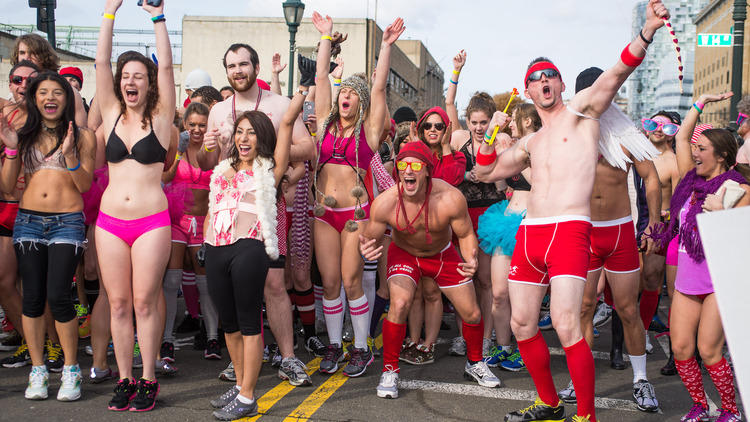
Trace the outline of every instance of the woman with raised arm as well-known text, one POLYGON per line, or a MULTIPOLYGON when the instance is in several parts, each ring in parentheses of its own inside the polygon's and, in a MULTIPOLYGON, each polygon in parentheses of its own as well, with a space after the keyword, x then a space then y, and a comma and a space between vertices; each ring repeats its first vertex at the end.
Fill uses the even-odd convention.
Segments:
POLYGON ((344 357, 342 345, 343 307, 341 292, 342 280, 348 300, 355 338, 350 360, 343 373, 351 377, 362 375, 373 360, 373 355, 367 344, 369 328, 369 305, 362 287, 363 264, 357 248, 358 237, 364 228, 364 222, 368 219, 369 205, 364 187, 363 178, 373 156, 379 149, 380 135, 388 120, 385 90, 389 71, 391 46, 405 30, 402 18, 398 18, 384 30, 372 90, 367 89, 367 81, 357 76, 351 76, 342 82, 332 109, 329 77, 333 21, 314 12, 312 22, 321 34, 320 46, 317 58, 316 87, 316 114, 318 118, 318 163, 314 172, 315 200, 314 214, 316 219, 313 230, 316 258, 323 282, 324 292, 323 305, 330 344, 320 365, 320 372, 333 374, 344 357))
POLYGON ((95 235, 97 252, 102 278, 110 302, 112 335, 120 377, 108 409, 116 411, 147 411, 153 409, 160 388, 155 376, 155 365, 164 323, 163 314, 162 278, 170 255, 171 224, 161 180, 170 143, 176 101, 171 48, 163 13, 164 3, 155 8, 144 1, 142 7, 151 17, 155 30, 158 66, 142 54, 131 51, 119 55, 114 80, 110 62, 115 14, 123 0, 107 0, 100 29, 96 59, 96 90, 103 121, 102 126, 107 134, 105 154, 109 169, 109 183, 102 197, 95 235), (136 384, 132 374, 134 336, 133 311, 136 317, 140 349, 143 361, 143 374, 136 384))
POLYGON ((732 369, 723 356, 724 334, 712 283, 695 217, 701 212, 724 209, 727 199, 726 181, 738 182, 744 194, 727 207, 750 205, 750 189, 745 178, 736 169, 749 170, 746 165, 736 163, 738 145, 729 131, 722 129, 709 129, 702 132, 694 145, 689 142, 700 114, 706 104, 732 97, 731 93, 717 95, 701 95, 688 112, 676 137, 676 150, 678 169, 682 178, 671 199, 670 213, 673 217, 660 239, 665 246, 674 236, 679 238, 677 272, 669 325, 675 365, 679 374, 693 401, 693 406, 681 421, 708 420, 708 406, 700 368, 695 358, 696 345, 721 399, 719 421, 741 421, 735 398, 735 390, 732 369))
POLYGON ((14 192, 19 175, 23 171, 26 183, 20 202, 13 230, 13 241, 23 286, 22 326, 33 366, 25 393, 27 400, 46 400, 49 374, 44 362, 45 321, 43 317, 45 304, 49 304, 65 357, 62 373, 62 382, 56 398, 61 401, 72 401, 80 398, 81 371, 77 361, 78 335, 78 324, 71 294, 70 284, 84 249, 85 241, 82 192, 87 191, 91 185, 96 145, 93 133, 75 125, 75 97, 69 83, 55 72, 45 72, 31 80, 25 93, 27 116, 25 124, 16 132, 0 112, 0 139, 5 146, 5 157, 1 177, 2 191, 7 194, 14 192))
POLYGON ((218 420, 233 420, 257 414, 257 404, 254 392, 262 362, 263 340, 261 336, 263 291, 270 262, 279 256, 279 240, 277 236, 277 189, 288 166, 293 126, 301 110, 308 87, 300 86, 282 119, 277 138, 271 120, 261 111, 246 111, 237 118, 227 159, 220 162, 214 169, 211 177, 206 235, 206 271, 210 279, 209 290, 211 297, 219 312, 219 319, 225 333, 226 343, 236 374, 236 385, 210 403, 219 410, 213 413, 218 420))

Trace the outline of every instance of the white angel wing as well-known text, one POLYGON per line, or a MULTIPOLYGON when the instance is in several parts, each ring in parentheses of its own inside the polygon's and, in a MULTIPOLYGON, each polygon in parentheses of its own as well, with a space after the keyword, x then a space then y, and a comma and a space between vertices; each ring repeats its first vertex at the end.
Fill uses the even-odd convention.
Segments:
POLYGON ((621 146, 628 150, 637 161, 651 160, 660 154, 650 141, 640 132, 627 115, 624 114, 616 104, 612 103, 608 109, 600 116, 600 128, 599 151, 609 164, 624 171, 628 170, 627 165, 633 162, 622 150, 621 146))

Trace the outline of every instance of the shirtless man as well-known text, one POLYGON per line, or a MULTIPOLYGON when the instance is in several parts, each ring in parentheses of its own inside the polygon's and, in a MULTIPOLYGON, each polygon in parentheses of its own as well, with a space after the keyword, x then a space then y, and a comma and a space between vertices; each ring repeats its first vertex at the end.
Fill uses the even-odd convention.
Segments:
POLYGON ((434 169, 433 153, 422 141, 403 143, 395 162, 399 173, 398 184, 381 193, 372 203, 369 222, 360 240, 360 252, 366 261, 375 261, 381 256, 383 247, 377 245, 382 239, 388 226, 392 226, 392 238, 387 257, 390 306, 388 314, 383 323, 383 370, 376 394, 384 398, 398 398, 399 355, 406 332, 406 319, 419 282, 437 284, 455 307, 463 322, 463 333, 467 346, 467 361, 463 375, 486 387, 497 387, 501 382, 490 370, 482 359, 483 323, 472 280, 477 267, 477 255, 478 245, 469 216, 466 200, 461 192, 442 180, 431 177, 434 169), (458 238, 458 245, 462 251, 472 251, 469 261, 463 262, 451 242, 452 233, 458 238))
MULTIPOLYGON (((496 157, 494 147, 484 142, 477 157, 477 177, 483 182, 491 182, 518 174, 530 163, 534 173, 534 183, 528 201, 527 215, 519 229, 509 276, 509 291, 512 313, 511 327, 518 341, 519 349, 539 395, 533 405, 506 415, 505 421, 561 420, 565 418, 564 407, 558 398, 550 370, 550 356, 548 347, 538 328, 538 314, 547 286, 551 286, 551 319, 566 354, 567 362, 578 399, 577 414, 572 420, 595 421, 594 396, 594 363, 590 348, 583 338, 580 323, 581 305, 589 263, 591 198, 598 154, 599 116, 606 111, 620 86, 642 61, 651 40, 669 13, 660 0, 650 0, 646 8, 646 21, 640 35, 621 52, 620 61, 600 76, 592 86, 576 94, 566 106, 561 98, 565 86, 556 67, 544 58, 535 59, 530 65, 525 76, 525 96, 532 99, 542 121, 542 130, 524 138, 496 157)), ((506 114, 496 112, 488 129, 489 135, 496 126, 505 127, 509 119, 506 114)))
MULTIPOLYGON (((208 127, 204 140, 206 154, 200 165, 204 169, 210 169, 217 164, 219 158, 224 159, 228 155, 235 118, 245 111, 256 110, 264 112, 271 120, 277 132, 284 113, 290 104, 289 99, 259 87, 256 81, 260 69, 258 55, 252 47, 246 44, 237 43, 231 45, 225 53, 223 61, 228 81, 236 93, 225 100, 214 105, 209 114, 208 127)), ((264 291, 269 323, 279 345, 282 357, 282 369, 286 378, 295 383, 309 384, 309 379, 300 362, 294 356, 291 302, 286 290, 284 278, 284 260, 273 261, 268 273, 264 291), (286 367, 283 361, 286 357, 291 366, 286 367), (301 365, 291 365, 292 359, 301 365)), ((313 159, 315 154, 314 144, 300 117, 298 117, 293 130, 293 142, 290 152, 290 162, 302 162, 313 159)))

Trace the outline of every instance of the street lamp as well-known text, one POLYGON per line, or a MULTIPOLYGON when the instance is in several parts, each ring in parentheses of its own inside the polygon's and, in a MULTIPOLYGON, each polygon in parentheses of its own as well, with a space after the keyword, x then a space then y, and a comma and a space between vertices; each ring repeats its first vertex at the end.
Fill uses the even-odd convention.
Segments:
POLYGON ((290 43, 289 60, 288 64, 289 68, 288 96, 291 97, 292 95, 294 76, 294 66, 295 38, 298 26, 300 25, 302 19, 305 6, 300 0, 288 0, 282 3, 284 15, 290 35, 290 43))
POLYGON ((730 118, 737 115, 737 105, 742 97, 743 65, 744 29, 747 12, 747 0, 734 0, 733 18, 734 22, 733 31, 732 71, 732 81, 731 83, 732 89, 735 94, 730 101, 730 118))

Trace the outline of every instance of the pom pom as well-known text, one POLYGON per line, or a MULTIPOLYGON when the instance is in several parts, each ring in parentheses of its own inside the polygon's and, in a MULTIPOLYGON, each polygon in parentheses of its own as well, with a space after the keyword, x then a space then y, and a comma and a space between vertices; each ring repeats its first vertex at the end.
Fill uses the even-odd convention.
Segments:
POLYGON ((336 206, 336 200, 334 197, 326 195, 324 198, 323 203, 324 205, 332 208, 336 206))
POLYGON ((364 189, 360 186, 355 186, 350 192, 351 196, 358 199, 362 199, 362 198, 366 193, 364 189))
POLYGON ((352 220, 348 220, 345 225, 345 230, 347 230, 349 232, 354 232, 358 230, 358 224, 356 221, 352 220))
POLYGON ((323 216, 325 212, 325 208, 321 205, 318 203, 316 203, 314 207, 313 212, 314 216, 318 217, 322 217, 323 216))
POLYGON ((365 210, 360 207, 357 207, 354 212, 354 216, 356 220, 361 220, 365 218, 366 216, 365 210))

